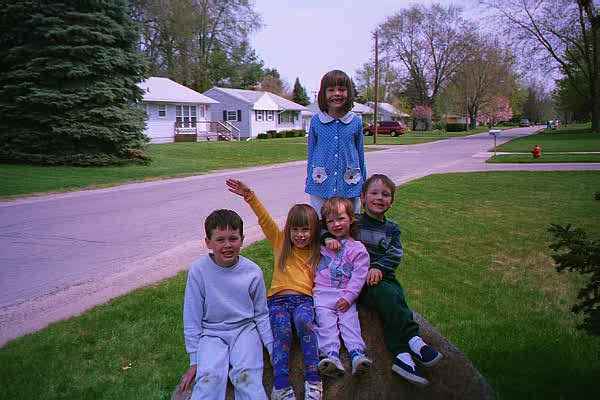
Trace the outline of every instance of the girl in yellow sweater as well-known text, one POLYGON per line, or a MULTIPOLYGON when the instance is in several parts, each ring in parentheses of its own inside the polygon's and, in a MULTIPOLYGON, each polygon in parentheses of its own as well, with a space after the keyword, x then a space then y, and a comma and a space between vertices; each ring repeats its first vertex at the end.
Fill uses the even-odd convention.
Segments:
POLYGON ((315 268, 320 259, 319 226, 318 216, 312 207, 307 204, 295 204, 288 213, 284 230, 280 229, 251 189, 239 180, 229 179, 225 182, 230 191, 244 198, 258 218, 259 223, 266 237, 271 244, 275 261, 271 286, 267 294, 270 320, 274 340, 273 344, 272 361, 274 372, 274 385, 271 400, 295 400, 295 396, 289 380, 289 355, 292 337, 292 323, 294 324, 303 354, 305 373, 305 400, 320 400, 322 396, 322 384, 318 370, 318 349, 314 323, 314 304, 312 295, 315 268))

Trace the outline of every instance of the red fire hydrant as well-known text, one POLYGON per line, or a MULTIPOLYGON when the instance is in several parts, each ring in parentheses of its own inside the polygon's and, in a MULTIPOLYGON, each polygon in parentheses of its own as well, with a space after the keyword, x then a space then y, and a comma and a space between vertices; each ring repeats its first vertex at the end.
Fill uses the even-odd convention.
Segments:
POLYGON ((537 146, 536 144, 531 152, 533 156, 533 158, 540 158, 541 156, 541 146, 538 144, 537 146))

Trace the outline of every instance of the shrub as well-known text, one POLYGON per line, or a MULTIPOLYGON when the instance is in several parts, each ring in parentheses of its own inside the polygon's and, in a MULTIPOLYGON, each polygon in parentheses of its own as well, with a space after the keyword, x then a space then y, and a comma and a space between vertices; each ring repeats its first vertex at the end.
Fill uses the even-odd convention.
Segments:
POLYGON ((296 135, 296 131, 294 130, 291 130, 283 132, 286 138, 295 137, 296 135))
POLYGON ((556 253, 551 256, 555 261, 557 273, 564 270, 575 271, 583 275, 590 275, 590 280, 579 292, 577 296, 578 302, 572 306, 571 311, 575 313, 582 313, 584 317, 583 322, 576 327, 592 335, 600 336, 600 240, 588 239, 586 234, 582 229, 574 228, 569 224, 565 226, 551 224, 548 231, 553 234, 555 241, 548 246, 556 253))
POLYGON ((444 122, 440 121, 433 123, 433 128, 434 130, 438 130, 442 131, 445 130, 445 126, 444 122))
POLYGON ((274 137, 278 138, 282 138, 285 137, 285 133, 283 131, 281 132, 276 132, 274 136, 274 137))
POLYGON ((276 137, 277 131, 275 130, 268 130, 266 133, 268 137, 268 138, 272 138, 276 137))
POLYGON ((467 129, 467 124, 465 123, 450 123, 446 124, 446 131, 451 132, 466 131, 467 129))
POLYGON ((267 133, 261 133, 257 135, 257 139, 268 139, 269 137, 267 133))

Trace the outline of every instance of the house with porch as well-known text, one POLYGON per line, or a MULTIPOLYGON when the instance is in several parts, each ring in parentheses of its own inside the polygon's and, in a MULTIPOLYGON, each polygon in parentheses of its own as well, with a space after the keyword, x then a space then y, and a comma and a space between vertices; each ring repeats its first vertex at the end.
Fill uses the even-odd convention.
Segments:
MULTIPOLYGON (((378 121, 401 121, 406 124, 408 118, 411 116, 399 110, 390 103, 382 102, 378 102, 378 121)), ((368 106, 373 109, 374 107, 374 102, 367 102, 368 106)))
MULTIPOLYGON (((373 114, 374 112, 372 108, 361 103, 353 102, 354 105, 351 111, 361 118, 364 123, 371 123, 373 120, 373 114)), ((306 106, 307 110, 302 112, 302 125, 304 130, 308 132, 312 116, 320 111, 318 103, 312 103, 306 106)))
POLYGON ((303 128, 300 112, 306 111, 306 107, 269 92, 217 87, 213 87, 202 94, 218 102, 211 107, 212 120, 230 124, 238 129, 241 138, 256 138, 258 134, 270 131, 299 130, 303 128))
MULTIPOLYGON (((152 143, 165 143, 177 141, 193 141, 227 136, 224 131, 228 131, 227 127, 217 127, 210 119, 210 108, 217 104, 216 100, 212 99, 167 78, 159 77, 151 77, 137 84, 144 91, 142 103, 147 115, 146 125, 144 133, 149 137, 152 143)), ((229 128, 229 134, 234 129, 229 128)))

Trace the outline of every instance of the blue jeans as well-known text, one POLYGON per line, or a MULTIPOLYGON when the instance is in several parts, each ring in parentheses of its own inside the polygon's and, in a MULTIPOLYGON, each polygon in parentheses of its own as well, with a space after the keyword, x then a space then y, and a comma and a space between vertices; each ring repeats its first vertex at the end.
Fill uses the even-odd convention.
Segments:
POLYGON ((292 320, 296 330, 303 354, 305 381, 312 382, 320 382, 320 376, 318 372, 318 348, 314 320, 314 303, 311 296, 297 294, 299 295, 275 295, 268 299, 269 316, 274 339, 272 361, 274 373, 274 389, 282 389, 290 386, 289 375, 289 355, 291 347, 292 333, 292 320))

